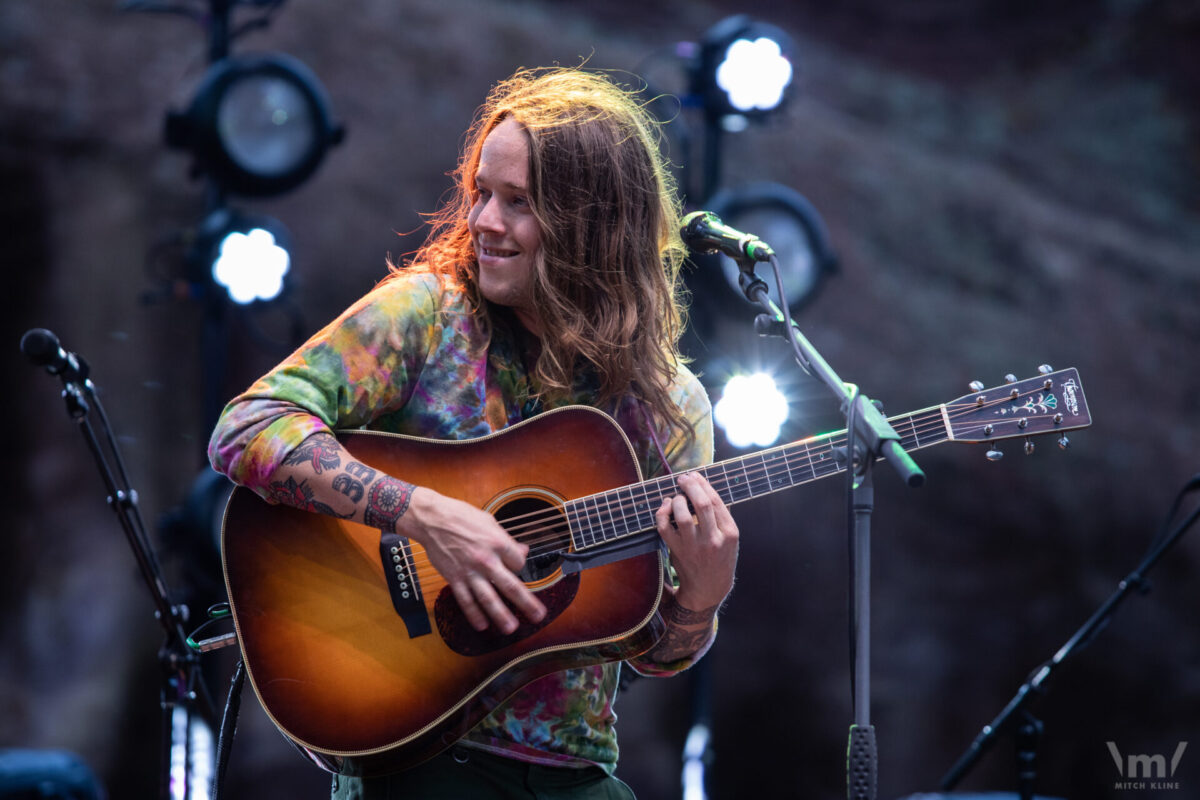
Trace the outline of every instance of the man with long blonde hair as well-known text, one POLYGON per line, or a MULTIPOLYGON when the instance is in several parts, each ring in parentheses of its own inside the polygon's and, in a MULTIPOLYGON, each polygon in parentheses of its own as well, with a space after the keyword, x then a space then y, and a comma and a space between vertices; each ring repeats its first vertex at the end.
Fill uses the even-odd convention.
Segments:
MULTIPOLYGON (((677 493, 655 510, 655 526, 669 550, 673 576, 663 591, 664 634, 653 648, 627 663, 641 675, 674 675, 702 656, 714 638, 717 611, 732 587, 738 547, 738 528, 715 490, 694 469, 712 460, 711 408, 702 387, 680 358, 677 346, 683 322, 678 271, 685 254, 679 235, 679 204, 659 146, 659 129, 632 93, 600 74, 570 69, 521 71, 495 87, 474 119, 455 176, 454 195, 437 215, 426 243, 413 258, 225 408, 208 450, 214 467, 269 500, 348 519, 402 535, 422 546, 473 628, 511 634, 523 621, 541 621, 547 609, 519 576, 529 552, 489 513, 421 485, 419 474, 387 475, 364 469, 336 439, 333 430, 364 427, 437 439, 467 439, 486 435, 552 408, 581 403, 608 412, 627 434, 644 476, 680 473, 677 493)), ((629 789, 612 776, 618 758, 613 713, 619 663, 553 673, 522 688, 475 727, 450 751, 403 773, 379 778, 337 776, 336 797, 630 797, 629 789)))

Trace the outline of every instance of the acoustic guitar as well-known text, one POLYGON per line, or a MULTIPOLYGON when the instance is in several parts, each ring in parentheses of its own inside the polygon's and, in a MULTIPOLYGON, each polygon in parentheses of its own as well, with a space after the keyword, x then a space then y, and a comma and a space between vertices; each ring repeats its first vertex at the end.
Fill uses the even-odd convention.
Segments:
MULTIPOLYGON (((226 510, 222 538, 225 578, 237 635, 250 680, 268 716, 284 734, 325 767, 354 756, 365 773, 414 765, 448 747, 521 686, 558 670, 627 659, 650 649, 665 630, 659 610, 664 560, 653 517, 663 498, 676 493, 676 479, 670 475, 643 482, 628 439, 610 417, 586 406, 558 408, 481 439, 442 442, 377 432, 341 432, 338 438, 361 463, 432 488, 491 512, 513 536, 531 546, 521 577, 546 605, 549 614, 537 624, 524 621, 513 634, 474 631, 420 545, 367 526, 265 502, 244 487, 234 490, 226 510)), ((969 394, 945 404, 889 418, 907 451, 945 442, 982 442, 1083 428, 1092 424, 1076 369, 1046 374, 969 394)), ((844 471, 845 431, 809 438, 700 468, 727 504, 735 504, 844 471)))

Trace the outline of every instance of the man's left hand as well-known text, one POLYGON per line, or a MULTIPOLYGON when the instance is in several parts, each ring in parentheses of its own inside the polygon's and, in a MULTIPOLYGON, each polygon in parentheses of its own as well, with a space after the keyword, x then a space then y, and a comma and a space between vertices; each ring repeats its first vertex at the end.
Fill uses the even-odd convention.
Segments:
POLYGON ((715 610, 732 589, 739 547, 739 530, 727 507, 710 483, 698 471, 680 474, 678 481, 681 493, 665 499, 656 514, 657 530, 671 551, 671 562, 680 581, 674 599, 681 606, 692 611, 715 610))

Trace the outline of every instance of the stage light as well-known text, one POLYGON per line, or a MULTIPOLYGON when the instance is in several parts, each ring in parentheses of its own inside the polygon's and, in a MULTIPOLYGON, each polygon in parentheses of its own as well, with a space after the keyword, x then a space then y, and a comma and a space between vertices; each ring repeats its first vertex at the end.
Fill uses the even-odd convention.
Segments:
POLYGON ((783 55, 778 42, 765 37, 761 37, 755 40, 738 39, 727 48, 724 61, 718 66, 715 75, 717 85, 727 93, 729 103, 737 112, 746 113, 752 111, 769 111, 780 105, 786 87, 790 84, 793 70, 791 64, 783 55))
POLYGON ((215 750, 212 731, 207 722, 200 716, 190 712, 180 703, 172 710, 169 793, 171 800, 185 800, 189 798, 206 798, 210 796, 215 770, 215 750))
POLYGON ((731 378, 725 386, 721 398, 713 408, 714 421, 724 432, 729 443, 735 447, 746 448, 753 446, 768 447, 776 441, 788 416, 788 403, 770 376, 764 373, 758 373, 751 375, 738 375, 731 378))
POLYGON ((693 74, 693 88, 702 100, 706 114, 712 120, 728 115, 759 117, 769 114, 783 104, 794 77, 793 61, 794 45, 792 39, 780 28, 744 15, 724 19, 705 32, 693 74))
MULTIPOLYGON (((776 252, 789 309, 795 314, 815 297, 827 277, 837 270, 837 258, 831 247, 824 223, 814 206, 799 192, 777 183, 758 183, 718 192, 706 203, 706 207, 732 228, 753 234, 771 246, 776 252)), ((742 296, 738 283, 739 267, 731 258, 720 256, 720 271, 728 286, 713 286, 711 278, 714 269, 703 267, 698 271, 698 277, 709 280, 707 290, 724 294, 731 290, 742 296)), ((769 268, 759 265, 759 274, 767 283, 770 297, 777 304, 781 303, 774 277, 769 268)), ((711 256, 708 264, 719 257, 711 256)))
POLYGON ((281 53, 223 58, 212 65, 205 75, 187 111, 167 113, 165 137, 169 146, 191 150, 196 159, 195 169, 211 177, 223 191, 246 196, 271 196, 293 189, 314 173, 329 148, 342 140, 345 131, 331 120, 325 93, 315 76, 300 62, 281 53))
POLYGON ((271 232, 261 228, 254 228, 247 232, 233 231, 224 238, 219 246, 219 255, 213 264, 212 273, 218 284, 225 286, 232 301, 241 304, 248 304, 257 300, 268 301, 278 296, 283 289, 284 277, 290 267, 290 257, 287 250, 279 245, 271 232))
POLYGON ((230 300, 240 305, 271 301, 280 295, 285 286, 285 278, 290 268, 290 235, 280 223, 272 218, 220 209, 210 215, 201 225, 195 257, 201 270, 208 270, 214 282, 225 289, 230 300))

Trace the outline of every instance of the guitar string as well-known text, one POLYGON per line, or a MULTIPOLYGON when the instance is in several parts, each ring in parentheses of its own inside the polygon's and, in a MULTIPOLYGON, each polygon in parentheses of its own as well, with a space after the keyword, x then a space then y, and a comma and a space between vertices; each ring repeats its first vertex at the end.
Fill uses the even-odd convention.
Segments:
MULTIPOLYGON (((557 507, 550 507, 514 517, 504 521, 507 530, 515 532, 514 537, 531 544, 528 557, 533 557, 558 550, 558 544, 570 541, 570 528, 561 524, 565 516, 564 510, 557 507), (523 518, 527 520, 520 525, 510 524, 523 518), (549 548, 538 549, 538 545, 542 545, 551 543, 549 548), (546 526, 549 521, 559 522, 554 526, 546 526), (522 528, 528 529, 525 533, 520 532, 522 528), (534 538, 530 540, 530 533, 534 538)), ((835 462, 828 461, 823 458, 814 462, 809 452, 806 457, 806 462, 794 468, 790 463, 787 450, 796 449, 801 445, 808 445, 818 441, 821 437, 814 438, 791 443, 758 454, 764 456, 774 451, 776 463, 782 458, 782 469, 776 469, 764 460, 760 460, 761 465, 757 474, 743 467, 741 471, 746 480, 743 485, 748 485, 765 474, 769 478, 807 468, 814 473, 813 480, 843 471, 835 462), (834 467, 819 475, 815 473, 817 463, 834 467)), ((915 445, 919 442, 919 434, 922 430, 927 434, 932 430, 944 429, 939 406, 907 415, 915 445), (922 429, 918 429, 914 422, 917 418, 921 420, 922 429)), ((982 405, 975 402, 953 403, 947 404, 947 415, 955 418, 977 413, 981 410, 995 406, 1015 402, 1017 398, 1005 396, 998 400, 986 402, 982 405)), ((641 517, 650 507, 645 507, 636 501, 631 505, 622 499, 616 506, 607 502, 606 507, 612 520, 616 522, 616 512, 621 512, 623 521, 627 523, 628 519, 624 512, 631 509, 634 513, 634 517, 639 523, 639 528, 631 531, 627 530, 624 535, 635 533, 650 529, 653 525, 646 526, 641 524, 641 517)), ((844 431, 830 436, 819 444, 825 452, 845 444, 844 431)), ((659 500, 668 495, 660 484, 665 482, 670 483, 670 494, 674 494, 674 485, 669 477, 662 477, 642 484, 643 487, 654 484, 659 500)), ((729 483, 713 476, 709 476, 711 482, 718 491, 722 488, 728 488, 729 483)), ((599 497, 616 494, 630 487, 623 487, 599 493, 591 497, 599 497)), ((698 468, 700 472, 714 469, 723 466, 722 462, 698 468)), ((1030 395, 1047 388, 1043 386, 1023 394, 1030 395)), ((426 565, 427 559, 414 559, 422 562, 418 568, 426 565)), ((597 507, 594 512, 598 515, 604 510, 597 507)), ((589 530, 594 527, 589 519, 587 526, 589 530)), ((750 496, 740 499, 749 499, 754 496, 752 488, 750 496)), ((649 491, 643 488, 643 494, 648 496, 649 491)), ((601 524, 602 529, 614 527, 601 524)), ((723 474, 723 478, 728 478, 728 474, 723 474)), ((1018 398, 1025 395, 1018 393, 1018 398)), ((654 519, 651 511, 650 520, 654 519)), ((736 458, 729 461, 741 460, 736 458)))
MULTIPOLYGON (((534 518, 528 520, 522 525, 509 527, 508 530, 519 530, 513 535, 520 540, 530 541, 529 535, 520 533, 519 528, 532 528, 533 539, 528 557, 533 557, 551 552, 561 552, 561 544, 571 542, 569 525, 563 526, 565 515, 562 509, 553 507, 512 518, 505 523, 524 517, 534 518), (551 526, 545 525, 548 520, 558 523, 551 526), (537 548, 549 542, 549 547, 537 548)), ((634 530, 626 530, 624 536, 654 528, 652 524, 642 523, 643 516, 652 510, 652 506, 645 507, 636 502, 632 505, 622 500, 615 507, 610 503, 606 503, 610 518, 616 522, 616 510, 622 514, 622 520, 628 528, 628 517, 624 514, 625 510, 632 509, 639 526, 634 530)), ((940 417, 940 407, 911 414, 907 417, 913 432, 914 446, 919 442, 918 428, 914 421, 918 419, 922 419, 922 428, 927 435, 930 430, 945 429, 940 417), (936 422, 925 424, 925 420, 933 420, 937 418, 936 422)), ((774 448, 777 452, 776 463, 781 455, 784 462, 781 469, 775 469, 764 460, 760 461, 760 472, 770 477, 793 472, 796 468, 791 465, 787 453, 787 449, 797 449, 796 445, 806 445, 816 440, 810 439, 774 448)), ((834 461, 821 460, 815 463, 808 452, 807 463, 799 466, 802 470, 805 466, 813 472, 813 480, 843 471, 834 461), (817 463, 831 467, 819 475, 815 472, 817 463)), ((990 406, 1012 402, 1014 398, 1006 397, 991 403, 986 403, 982 406, 975 403, 947 404, 948 416, 960 417, 990 406), (956 406, 964 410, 950 413, 956 406)), ((668 477, 646 482, 643 486, 653 485, 660 501, 669 492, 664 492, 662 484, 672 482, 668 477)), ((837 446, 845 446, 845 437, 834 435, 821 444, 823 448, 830 450, 837 446)), ((743 468, 742 472, 748 485, 760 477, 752 472, 743 468)), ((728 488, 728 482, 710 475, 710 480, 716 488, 728 488)), ((615 494, 623 490, 616 489, 594 495, 599 496, 615 494)), ((705 471, 724 465, 714 464, 698 469, 705 471)), ((643 493, 648 499, 649 493, 648 489, 643 489, 643 493)), ((674 495, 674 487, 672 483, 669 493, 674 495)), ((748 499, 755 496, 750 488, 750 497, 740 499, 748 499)), ((613 528, 613 525, 606 526, 601 524, 600 528, 613 528)), ((647 522, 653 519, 654 514, 650 513, 647 522)), ((427 563, 422 559, 418 569, 427 563)), ((590 519, 586 528, 593 528, 590 519)), ((598 516, 601 510, 597 505, 596 512, 598 516)), ((797 484, 789 482, 789 486, 797 484)))
MULTIPOLYGON (((830 463, 824 453, 845 445, 845 439, 834 434, 824 441, 819 437, 801 440, 763 451, 759 455, 764 457, 772 453, 776 463, 781 457, 785 462, 780 471, 760 457, 760 465, 754 470, 741 467, 740 474, 746 478, 747 483, 757 480, 764 474, 771 478, 784 473, 806 468, 814 472, 814 479, 841 471, 840 467, 823 475, 816 475, 816 465, 830 463), (809 451, 809 445, 816 443, 822 450, 820 457, 814 459, 810 452, 805 453, 805 462, 793 467, 790 456, 799 457, 799 453, 789 453, 788 450, 797 450, 802 446, 809 451)), ((563 516, 562 508, 551 507, 508 518, 501 523, 516 538, 520 539, 527 529, 538 531, 544 530, 544 524, 547 519, 563 516), (513 524, 522 520, 521 524, 513 524)), ((918 444, 922 433, 927 435, 932 431, 940 431, 945 428, 938 408, 913 413, 908 420, 914 445, 918 444), (917 417, 921 417, 921 428, 917 427, 913 422, 917 417)), ((635 500, 632 506, 623 499, 616 506, 607 501, 602 509, 597 501, 596 513, 608 512, 614 519, 617 512, 623 513, 631 509, 636 512, 635 516, 640 516, 645 507, 635 500)), ((621 487, 589 496, 599 498, 608 495, 618 495, 623 492, 633 499, 631 491, 636 485, 632 487, 621 487)), ((971 403, 968 410, 975 413, 981 408, 1012 401, 1009 397, 1001 401, 981 406, 971 403)), ((728 461, 700 467, 700 471, 716 471, 724 466, 728 461)), ((654 479, 639 485, 644 486, 661 483, 662 479, 654 479)), ((668 493, 659 491, 656 499, 661 501, 668 493)), ((963 416, 966 412, 952 412, 948 416, 963 416)), ((715 489, 721 483, 719 479, 715 481, 710 477, 715 489)), ((568 502, 576 502, 589 498, 583 497, 568 502)), ((662 487, 656 485, 655 489, 660 491, 662 487)), ((947 408, 953 408, 954 404, 949 404, 947 408)), ((643 494, 649 494, 648 490, 643 490, 643 494)), ((674 486, 669 494, 674 494, 674 486)), ((742 460, 736 458, 729 461, 742 460)))
MULTIPOLYGON (((825 437, 814 437, 760 452, 760 465, 752 470, 743 467, 740 471, 750 495, 741 499, 756 497, 750 485, 766 476, 769 488, 772 479, 784 475, 790 476, 798 469, 812 471, 813 477, 800 482, 822 478, 844 471, 836 462, 826 459, 824 454, 845 445, 845 430, 825 437), (793 466, 788 450, 798 450, 802 445, 806 451, 801 463, 793 466), (821 458, 814 461, 809 444, 817 444, 821 449, 821 458), (817 465, 833 467, 817 474, 817 465), (773 454, 774 465, 766 461, 767 454, 773 454)), ((549 507, 508 518, 501 523, 517 540, 530 545, 527 559, 562 550, 561 545, 571 543, 570 524, 563 525, 569 512, 561 507, 549 507)), ((601 523, 600 515, 606 511, 615 524, 619 512, 624 527, 628 528, 628 510, 639 527, 622 535, 629 535, 652 529, 654 524, 644 525, 642 521, 647 515, 652 523, 654 506, 645 506, 633 498, 631 487, 619 487, 590 497, 618 496, 617 505, 606 501, 604 509, 597 504, 593 511, 601 523), (623 491, 629 499, 621 497, 623 491)), ((907 422, 912 432, 900 440, 913 439, 914 447, 919 443, 921 434, 945 429, 940 406, 906 415, 908 419, 894 418, 900 422, 907 422)), ((957 418, 970 415, 995 406, 1013 403, 1023 396, 1029 396, 1047 389, 1044 385, 1015 397, 1006 395, 996 401, 952 403, 946 405, 948 417, 957 418)), ((649 485, 654 485, 655 500, 660 503, 664 497, 675 494, 674 476, 663 476, 641 484, 644 499, 650 499, 649 485)), ((695 469, 705 474, 718 492, 731 486, 724 464, 734 459, 695 469), (720 472, 720 476, 708 475, 709 471, 720 472)), ((428 558, 412 558, 419 575, 431 568, 428 558)), ((594 527, 590 518, 585 526, 590 530, 594 527)), ((615 528, 601 524, 601 528, 615 528)), ((588 498, 576 498, 575 502, 588 498)))
MULTIPOLYGON (((808 451, 810 445, 821 447, 823 451, 831 451, 845 445, 844 436, 837 438, 843 431, 828 436, 826 440, 822 442, 823 437, 812 437, 765 450, 744 458, 751 458, 755 455, 760 455, 761 469, 768 475, 779 475, 779 471, 771 473, 772 467, 765 462, 765 457, 770 455, 777 460, 781 457, 787 462, 792 455, 800 455, 787 452, 802 446, 808 451)), ((919 444, 922 433, 927 436, 932 431, 943 431, 945 426, 940 413, 940 406, 907 415, 908 419, 902 422, 908 422, 912 432, 901 439, 912 437, 915 445, 919 444), (922 423, 920 428, 914 422, 918 417, 922 423)), ((518 537, 524 528, 536 527, 543 524, 544 519, 561 513, 557 508, 541 509, 505 519, 505 528, 518 537), (523 519, 528 520, 527 524, 518 525, 511 524, 523 519)), ((956 403, 947 404, 948 416, 954 418, 967 415, 992 406, 1012 402, 1012 398, 1007 396, 1001 400, 985 403, 982 407, 974 402, 956 404, 965 410, 961 412, 954 411, 956 403)), ((633 487, 617 487, 588 497, 602 497, 606 495, 615 495, 622 492, 629 494, 633 487)), ((637 502, 632 506, 625 504, 614 506, 610 503, 606 503, 606 509, 622 512, 631 509, 641 509, 637 502)), ((743 460, 735 457, 724 462, 707 465, 698 469, 704 471, 715 470, 732 461, 743 460)), ((757 480, 760 475, 743 467, 739 473, 749 480, 757 480)), ((815 472, 811 453, 806 451, 805 457, 809 463, 799 464, 800 468, 807 467, 815 472)), ((796 470, 788 462, 784 467, 784 473, 796 470)), ((653 483, 657 483, 660 479, 653 479, 640 485, 644 486, 653 483)), ((815 459, 816 463, 827 463, 822 453, 822 457, 815 459)), ((576 502, 589 498, 583 497, 568 502, 576 502)), ((826 475, 814 475, 816 479, 826 475)), ((661 500, 664 494, 655 499, 661 500)), ((894 419, 900 422, 900 416, 894 419)), ((1032 431, 1027 435, 1036 435, 1032 431)), ((1025 393, 1032 395, 1033 391, 1025 393)), ((1015 435, 1006 435, 1006 438, 1015 435)))

